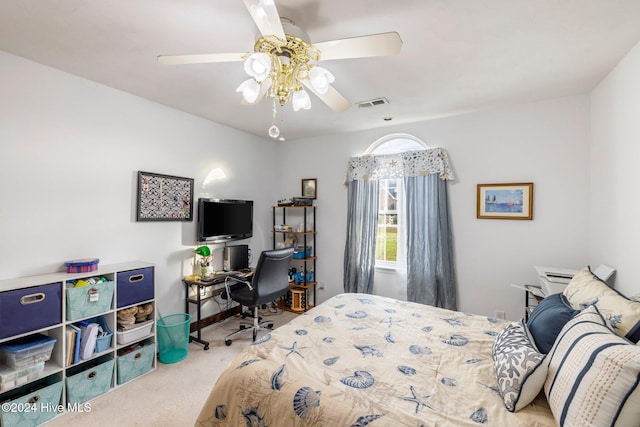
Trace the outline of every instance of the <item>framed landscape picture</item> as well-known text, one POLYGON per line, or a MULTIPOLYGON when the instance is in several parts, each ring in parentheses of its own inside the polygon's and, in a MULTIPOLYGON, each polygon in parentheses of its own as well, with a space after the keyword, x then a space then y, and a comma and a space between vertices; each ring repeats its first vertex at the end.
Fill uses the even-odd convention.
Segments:
POLYGON ((505 184, 477 184, 477 218, 482 219, 512 219, 531 220, 533 211, 533 183, 509 183, 505 184))
POLYGON ((315 179, 302 179, 302 196, 305 197, 309 197, 315 199, 317 198, 317 179, 313 178, 315 179))

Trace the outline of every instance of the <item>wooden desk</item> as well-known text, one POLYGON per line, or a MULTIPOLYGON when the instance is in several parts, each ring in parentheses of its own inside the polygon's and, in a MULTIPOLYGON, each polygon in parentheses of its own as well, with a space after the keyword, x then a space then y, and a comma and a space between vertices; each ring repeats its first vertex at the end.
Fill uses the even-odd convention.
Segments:
MULTIPOLYGON (((196 304, 196 336, 189 334, 189 343, 194 341, 204 346, 204 350, 209 350, 209 342, 202 339, 201 334, 202 323, 201 310, 202 303, 215 297, 221 294, 225 290, 224 286, 218 289, 214 289, 209 296, 202 297, 202 290, 213 286, 224 284, 226 277, 220 277, 210 281, 195 281, 183 279, 185 286, 186 295, 185 298, 185 312, 189 314, 189 304, 196 304), (190 286, 196 286, 196 295, 195 299, 189 297, 190 286)), ((241 276, 239 277, 245 280, 251 280, 254 271, 243 271, 241 276)))

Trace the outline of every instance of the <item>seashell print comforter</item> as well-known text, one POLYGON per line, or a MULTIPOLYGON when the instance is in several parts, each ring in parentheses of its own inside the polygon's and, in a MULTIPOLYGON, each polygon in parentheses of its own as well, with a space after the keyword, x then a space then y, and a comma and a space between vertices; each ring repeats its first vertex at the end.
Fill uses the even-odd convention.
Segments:
POLYGON ((202 409, 196 426, 326 426, 330 427, 359 426, 554 426, 555 422, 543 393, 530 405, 516 413, 508 413, 498 391, 491 353, 494 338, 506 325, 505 321, 367 294, 340 294, 266 335, 241 353, 221 375, 202 409))

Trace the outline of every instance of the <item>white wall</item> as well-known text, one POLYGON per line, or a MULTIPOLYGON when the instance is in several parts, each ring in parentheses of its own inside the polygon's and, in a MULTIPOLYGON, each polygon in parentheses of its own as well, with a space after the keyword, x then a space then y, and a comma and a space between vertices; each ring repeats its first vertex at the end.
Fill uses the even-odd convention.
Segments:
MULTIPOLYGON (((140 170, 195 178, 197 195, 254 199, 256 232, 249 242, 254 253, 271 246, 271 206, 276 199, 300 194, 300 178, 318 178, 318 277, 326 289, 318 292, 319 302, 342 291, 342 270, 346 215, 346 189, 343 184, 346 162, 350 156, 360 154, 375 140, 392 132, 411 133, 433 146, 442 146, 449 152, 457 178, 450 188, 458 277, 459 309, 493 316, 495 310, 504 310, 512 320, 522 317, 523 295, 508 284, 535 281, 533 265, 554 265, 578 268, 601 259, 619 268, 621 263, 589 254, 589 97, 578 96, 369 131, 319 137, 279 144, 212 123, 5 53, 0 53, 0 176, 3 186, 0 208, 0 279, 60 270, 65 260, 96 256, 105 264, 138 259, 156 263, 159 307, 164 313, 183 311, 184 292, 180 278, 189 272, 195 223, 135 222, 136 172, 140 170), (534 221, 477 220, 475 210, 477 183, 533 181, 534 185, 534 221), (224 168, 228 178, 202 189, 204 177, 214 167, 224 168)), ((603 115, 599 110, 608 108, 603 99, 594 106, 594 114, 603 115)), ((632 221, 619 227, 639 234, 632 221)), ((637 181, 628 166, 624 179, 637 181)), ((624 90, 634 87, 625 76, 624 90)), ((622 157, 631 158, 631 148, 625 150, 622 157)), ((611 132, 630 129, 608 126, 611 132)), ((637 141, 637 126, 629 130, 637 141)), ((619 170, 615 164, 603 172, 619 170)))
MULTIPOLYGON (((450 187, 450 197, 458 278, 459 310, 494 316, 495 309, 505 311, 509 319, 520 319, 523 314, 523 294, 509 285, 513 283, 536 282, 533 265, 558 266, 580 268, 588 263, 589 137, 589 105, 587 96, 578 96, 411 124, 399 125, 384 129, 306 139, 279 146, 281 156, 292 160, 282 170, 279 197, 300 194, 300 178, 318 178, 318 279, 327 289, 318 292, 319 302, 342 291, 342 265, 346 224, 346 189, 343 184, 345 168, 349 157, 363 153, 370 144, 386 134, 402 132, 413 134, 431 146, 442 146, 448 151, 457 179, 450 187), (492 220, 476 220, 476 184, 497 182, 534 182, 534 221, 492 220)), ((377 278, 388 279, 387 275, 377 274, 377 278)))
POLYGON ((615 287, 624 294, 629 296, 640 294, 640 261, 640 191, 638 187, 640 180, 640 80, 640 42, 627 55, 609 75, 598 86, 591 95, 591 175, 590 226, 591 230, 590 251, 590 259, 595 266, 602 262, 617 268, 615 287))
MULTIPOLYGON (((184 291, 181 278, 190 272, 191 251, 195 246, 195 222, 135 222, 137 170, 194 178, 196 198, 202 194, 223 198, 253 199, 255 203, 255 237, 248 242, 254 252, 271 246, 271 212, 277 179, 277 168, 263 166, 277 163, 275 143, 186 114, 0 51, 0 180, 2 184, 0 195, 0 279, 62 270, 64 261, 97 256, 103 265, 140 259, 156 264, 156 285, 159 310, 164 314, 184 311, 184 291), (221 167, 227 174, 227 180, 202 187, 206 175, 214 167, 221 167)), ((217 307, 208 307, 207 311, 217 311, 217 307)))

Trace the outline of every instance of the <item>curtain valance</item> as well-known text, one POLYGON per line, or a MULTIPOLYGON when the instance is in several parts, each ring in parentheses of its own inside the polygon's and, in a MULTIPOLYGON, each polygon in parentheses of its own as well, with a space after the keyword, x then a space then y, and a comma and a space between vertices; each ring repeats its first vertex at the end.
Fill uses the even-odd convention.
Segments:
POLYGON ((438 174, 442 180, 453 180, 454 178, 446 151, 440 147, 432 149, 412 151, 393 154, 354 156, 348 162, 346 181, 363 180, 400 179, 404 177, 423 176, 433 174, 438 174))

